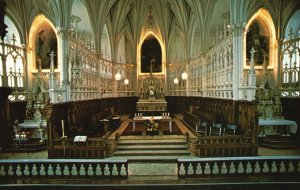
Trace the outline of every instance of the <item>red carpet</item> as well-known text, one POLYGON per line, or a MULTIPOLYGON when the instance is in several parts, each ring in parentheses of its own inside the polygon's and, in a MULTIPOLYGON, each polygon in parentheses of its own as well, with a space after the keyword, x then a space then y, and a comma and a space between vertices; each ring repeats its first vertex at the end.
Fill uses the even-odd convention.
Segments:
MULTIPOLYGON (((179 129, 175 122, 172 122, 172 134, 169 130, 169 126, 168 122, 162 122, 164 123, 160 123, 159 126, 158 130, 163 132, 163 135, 182 135, 182 133, 179 129)), ((125 130, 121 135, 125 136, 134 135, 142 135, 142 132, 145 131, 146 131, 146 126, 145 128, 144 123, 136 123, 135 130, 133 133, 132 129, 132 122, 130 122, 125 130)))

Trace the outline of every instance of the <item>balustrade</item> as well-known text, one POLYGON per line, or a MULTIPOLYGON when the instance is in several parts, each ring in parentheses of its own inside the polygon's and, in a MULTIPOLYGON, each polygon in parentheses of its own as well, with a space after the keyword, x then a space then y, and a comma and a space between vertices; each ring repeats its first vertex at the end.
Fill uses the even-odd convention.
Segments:
POLYGON ((300 156, 256 156, 252 157, 240 157, 208 158, 186 159, 178 159, 178 177, 196 177, 194 176, 202 177, 231 177, 235 176, 242 177, 257 175, 272 176, 279 178, 285 176, 291 176, 299 178, 300 172, 300 156))
POLYGON ((109 160, 99 160, 65 159, 61 160, 55 159, 45 159, 37 160, 34 159, 30 160, 0 160, 0 175, 2 179, 7 179, 12 180, 18 178, 18 179, 35 178, 51 179, 56 178, 91 178, 95 179, 95 177, 120 178, 127 178, 128 174, 128 163, 127 159, 109 160))

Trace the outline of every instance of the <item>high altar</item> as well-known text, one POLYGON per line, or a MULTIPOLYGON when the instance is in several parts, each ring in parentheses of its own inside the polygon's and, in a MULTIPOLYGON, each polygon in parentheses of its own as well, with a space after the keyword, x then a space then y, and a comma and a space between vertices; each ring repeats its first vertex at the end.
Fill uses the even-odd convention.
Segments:
POLYGON ((151 65, 149 78, 145 78, 142 82, 142 86, 140 89, 139 95, 139 99, 136 106, 137 106, 137 111, 140 112, 160 112, 167 111, 167 102, 165 101, 165 97, 164 93, 163 86, 161 83, 161 80, 153 76, 152 69, 152 62, 151 60, 151 65))

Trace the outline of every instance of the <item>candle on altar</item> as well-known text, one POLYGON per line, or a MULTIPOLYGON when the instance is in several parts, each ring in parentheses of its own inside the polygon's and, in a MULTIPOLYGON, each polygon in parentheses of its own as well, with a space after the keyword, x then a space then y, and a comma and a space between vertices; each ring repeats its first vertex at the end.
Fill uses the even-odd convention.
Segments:
POLYGON ((62 126, 62 136, 64 137, 65 136, 64 131, 64 122, 65 121, 61 120, 62 126))

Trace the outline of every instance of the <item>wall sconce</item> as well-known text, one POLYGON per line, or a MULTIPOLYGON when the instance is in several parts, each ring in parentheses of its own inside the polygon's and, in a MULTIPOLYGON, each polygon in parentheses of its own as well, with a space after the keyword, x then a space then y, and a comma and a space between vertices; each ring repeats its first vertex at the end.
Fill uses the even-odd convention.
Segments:
POLYGON ((121 88, 120 87, 119 81, 121 80, 121 76, 119 72, 117 72, 115 76, 115 79, 117 83, 117 89, 121 88))
POLYGON ((120 81, 121 80, 121 76, 120 73, 116 73, 115 78, 116 81, 120 81))
POLYGON ((182 80, 187 80, 187 73, 184 71, 182 74, 182 80))
POLYGON ((183 86, 185 86, 185 83, 187 79, 187 73, 184 71, 182 74, 183 86))
POLYGON ((174 80, 174 84, 177 85, 179 82, 178 78, 176 77, 174 80))
POLYGON ((124 84, 127 85, 129 84, 129 80, 127 78, 124 80, 124 84))

